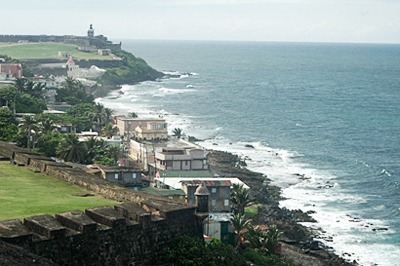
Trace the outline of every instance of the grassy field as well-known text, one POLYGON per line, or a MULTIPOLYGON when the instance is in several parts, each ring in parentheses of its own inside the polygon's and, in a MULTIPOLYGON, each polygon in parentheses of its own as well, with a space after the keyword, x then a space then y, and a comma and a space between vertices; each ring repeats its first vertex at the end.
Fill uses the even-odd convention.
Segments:
POLYGON ((82 52, 78 50, 76 45, 60 43, 45 42, 41 43, 25 43, 21 44, 17 43, 0 43, 0 55, 7 55, 13 58, 18 59, 44 59, 55 58, 59 59, 58 54, 59 51, 66 52, 71 52, 74 59, 92 59, 109 60, 113 59, 109 56, 99 56, 96 52, 90 53, 82 52))
POLYGON ((83 210, 91 207, 108 205, 112 206, 118 202, 107 200, 99 196, 94 196, 82 197, 81 195, 90 193, 61 180, 39 173, 32 173, 28 168, 15 166, 6 161, 0 161, 0 220, 5 220, 18 218, 19 219, 35 215, 44 214, 51 214, 78 209, 83 210))

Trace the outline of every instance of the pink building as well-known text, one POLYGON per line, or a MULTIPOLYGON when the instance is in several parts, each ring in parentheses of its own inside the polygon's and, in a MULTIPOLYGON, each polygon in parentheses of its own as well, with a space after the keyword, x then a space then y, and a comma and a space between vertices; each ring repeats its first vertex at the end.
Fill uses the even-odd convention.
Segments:
POLYGON ((15 78, 22 78, 23 76, 23 72, 22 65, 18 63, 0 63, 0 71, 1 73, 5 73, 10 76, 7 77, 10 78, 12 77, 15 78))

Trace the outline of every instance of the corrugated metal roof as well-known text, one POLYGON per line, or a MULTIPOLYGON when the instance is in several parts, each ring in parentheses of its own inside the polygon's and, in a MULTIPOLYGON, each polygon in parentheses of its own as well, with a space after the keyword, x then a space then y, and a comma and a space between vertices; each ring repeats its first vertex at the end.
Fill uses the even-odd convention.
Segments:
POLYGON ((182 181, 182 184, 188 185, 192 185, 196 186, 201 184, 202 182, 207 186, 232 186, 232 182, 228 180, 199 180, 193 179, 195 180, 182 181))

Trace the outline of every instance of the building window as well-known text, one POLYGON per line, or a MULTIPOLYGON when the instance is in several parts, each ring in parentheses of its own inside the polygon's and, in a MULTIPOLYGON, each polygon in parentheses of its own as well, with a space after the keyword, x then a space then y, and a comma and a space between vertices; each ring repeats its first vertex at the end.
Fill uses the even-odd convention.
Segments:
POLYGON ((132 178, 135 179, 136 179, 136 173, 132 173, 132 178))
POLYGON ((118 179, 118 173, 115 173, 115 179, 118 179))
POLYGON ((216 188, 212 188, 211 191, 212 193, 216 193, 217 189, 216 188))
POLYGON ((183 196, 179 196, 179 199, 183 199, 183 196))
POLYGON ((229 206, 229 201, 230 200, 226 199, 224 201, 224 206, 229 206))
POLYGON ((215 206, 216 204, 216 200, 212 200, 212 206, 215 206))
POLYGON ((171 196, 167 197, 172 200, 174 198, 171 196))
POLYGON ((188 165, 188 161, 185 161, 185 165, 187 166, 188 165))

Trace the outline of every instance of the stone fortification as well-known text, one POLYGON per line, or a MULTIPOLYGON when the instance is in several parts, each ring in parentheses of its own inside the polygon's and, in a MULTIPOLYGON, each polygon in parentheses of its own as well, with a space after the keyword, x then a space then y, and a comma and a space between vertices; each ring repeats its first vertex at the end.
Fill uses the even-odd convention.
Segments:
POLYGON ((13 43, 24 42, 31 42, 35 43, 42 42, 56 42, 61 43, 72 44, 80 46, 89 46, 93 45, 100 49, 107 47, 111 47, 121 49, 121 43, 113 43, 107 40, 107 38, 102 35, 92 37, 84 36, 80 36, 66 35, 62 36, 48 35, 0 35, 0 42, 9 42, 13 43))
POLYGON ((202 237, 202 226, 196 215, 196 210, 195 206, 124 188, 118 185, 91 175, 81 170, 71 168, 63 164, 55 162, 50 159, 6 143, 0 141, 0 156, 8 158, 16 164, 28 166, 33 169, 64 180, 88 190, 123 203, 113 207, 105 206, 88 209, 84 212, 77 210, 51 215, 42 215, 25 218, 23 222, 17 219, 0 222, 0 240, 22 248, 28 252, 47 258, 60 265, 147 265, 162 259, 162 249, 167 246, 175 237, 183 235, 202 237))

